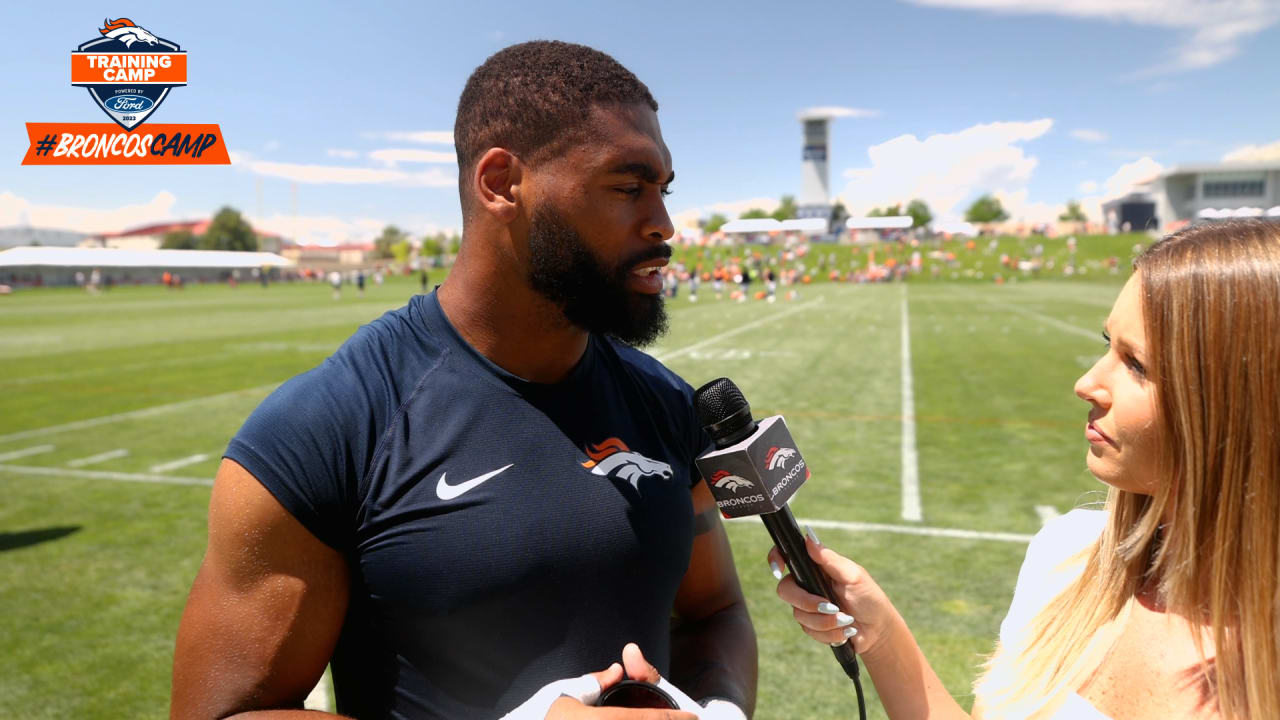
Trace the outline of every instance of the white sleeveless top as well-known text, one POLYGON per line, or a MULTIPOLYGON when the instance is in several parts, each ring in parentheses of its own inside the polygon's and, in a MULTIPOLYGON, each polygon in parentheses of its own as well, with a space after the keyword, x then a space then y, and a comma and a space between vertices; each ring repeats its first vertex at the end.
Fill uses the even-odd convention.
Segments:
MULTIPOLYGON (((1048 522, 1032 539, 1022 565, 1009 609, 1000 629, 1000 641, 1007 647, 1014 643, 1018 634, 1025 632, 1030 621, 1055 597, 1077 578, 1083 569, 1083 559, 1067 564, 1063 564, 1099 537, 1106 522, 1106 513, 1098 510, 1075 509, 1048 522)), ((1078 694, 1072 692, 1051 720, 1111 720, 1078 694)))

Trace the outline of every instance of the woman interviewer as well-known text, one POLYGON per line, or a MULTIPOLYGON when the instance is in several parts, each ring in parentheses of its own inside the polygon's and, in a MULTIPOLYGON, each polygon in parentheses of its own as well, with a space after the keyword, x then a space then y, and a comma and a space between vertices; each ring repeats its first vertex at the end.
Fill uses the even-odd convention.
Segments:
MULTIPOLYGON (((1139 257, 1105 324, 1108 351, 1075 385, 1075 393, 1089 404, 1087 467, 1109 487, 1105 510, 1075 510, 1049 523, 1030 543, 996 648, 975 686, 974 718, 1130 719, 1199 717, 1232 719, 1280 719, 1280 224, 1256 219, 1191 227, 1155 243, 1139 257)), ((787 575, 777 589, 807 633, 822 642, 839 643, 851 636, 891 719, 968 717, 941 685, 896 609, 864 569, 811 538, 808 552, 831 578, 839 609, 804 591, 787 575)), ((769 559, 776 572, 782 561, 775 548, 769 559)))

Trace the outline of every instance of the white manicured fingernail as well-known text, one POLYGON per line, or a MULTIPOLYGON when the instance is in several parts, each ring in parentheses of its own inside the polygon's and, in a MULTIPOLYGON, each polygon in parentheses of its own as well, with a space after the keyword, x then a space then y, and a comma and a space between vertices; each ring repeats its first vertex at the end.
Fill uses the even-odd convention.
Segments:
POLYGON ((841 612, 836 614, 837 627, 845 627, 853 624, 854 618, 847 614, 841 612))
POLYGON ((769 564, 773 575, 777 580, 782 580, 783 574, 779 566, 776 562, 771 560, 769 564))
POLYGON ((842 646, 846 643, 843 641, 839 642, 836 642, 830 643, 830 647, 837 648, 842 646))
POLYGON ((806 534, 812 542, 818 545, 822 544, 818 537, 814 531, 810 526, 806 525, 805 528, 806 534))
POLYGON ((820 613, 832 615, 840 613, 839 607, 832 603, 828 602, 821 602, 817 608, 820 613))
POLYGON ((854 627, 845 627, 842 632, 846 638, 850 638, 857 634, 858 630, 854 627))

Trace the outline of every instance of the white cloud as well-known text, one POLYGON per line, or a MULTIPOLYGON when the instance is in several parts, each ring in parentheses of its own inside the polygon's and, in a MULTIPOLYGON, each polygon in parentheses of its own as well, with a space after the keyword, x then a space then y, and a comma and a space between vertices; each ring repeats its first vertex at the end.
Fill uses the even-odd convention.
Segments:
POLYGON ((819 106, 817 107, 811 107, 800 111, 798 115, 802 117, 824 117, 835 118, 848 117, 861 118, 876 117, 881 113, 877 110, 836 106, 819 106))
POLYGON ((1257 163, 1271 163, 1280 162, 1280 140, 1266 145, 1246 145, 1229 152, 1221 158, 1223 162, 1257 163))
POLYGON ((0 195, 0 226, 26 225, 31 227, 66 230, 87 233, 116 232, 140 225, 175 220, 173 209, 176 203, 176 197, 168 191, 160 191, 145 203, 110 209, 93 208, 65 205, 38 204, 5 190, 0 195))
POLYGON ((442 131, 400 131, 368 132, 363 134, 366 138, 387 140, 398 142, 413 142, 427 144, 438 144, 453 145, 453 130, 444 130, 442 131))
POLYGON ((400 163, 441 163, 456 164, 456 154, 452 152, 446 152, 429 150, 407 149, 383 149, 370 152, 368 156, 372 159, 390 166, 400 163))
POLYGON ((903 135, 868 148, 870 167, 845 170, 844 175, 849 181, 838 196, 853 215, 862 215, 871 208, 922 199, 929 205, 935 217, 944 222, 961 220, 964 209, 961 204, 979 193, 999 191, 1016 198, 1016 192, 1025 187, 1038 163, 1038 159, 1027 155, 1019 144, 1041 137, 1051 129, 1053 120, 1047 118, 1028 122, 1001 122, 976 125, 957 132, 931 135, 922 140, 913 135, 903 135))
POLYGON ((1241 42, 1280 21, 1280 4, 1270 0, 1075 0, 1066 3, 1060 0, 907 0, 919 5, 1014 14, 1046 14, 1168 28, 1182 31, 1189 36, 1175 50, 1172 57, 1137 73, 1141 76, 1182 71, 1212 66, 1236 56, 1241 42))
POLYGON ((1104 195, 1109 198, 1121 196, 1131 191, 1137 186, 1154 178, 1165 169, 1163 165, 1148 156, 1123 165, 1103 183, 1104 195))
POLYGON ((1088 194, 1096 193, 1099 187, 1098 182, 1090 180, 1079 183, 1078 189, 1081 193, 1088 194))
POLYGON ((434 168, 419 172, 410 172, 389 168, 382 169, 324 165, 273 162, 258 160, 248 153, 231 152, 232 165, 260 175, 276 177, 307 184, 334 184, 391 185, 437 187, 456 187, 456 173, 434 168))
POLYGON ((372 242, 387 224, 395 224, 415 238, 443 231, 448 234, 458 234, 458 229, 420 221, 411 221, 407 223, 395 222, 375 218, 365 217, 347 220, 333 215, 296 216, 277 213, 271 216, 260 218, 248 217, 251 224, 255 227, 307 245, 320 245, 359 244, 372 242))
POLYGON ((326 154, 330 157, 334 157, 346 159, 354 159, 360 156, 356 150, 342 149, 327 149, 326 154))
POLYGON ((1070 136, 1078 140, 1086 142, 1098 143, 1106 141, 1109 137, 1104 133, 1094 129, 1081 128, 1070 131, 1070 136))

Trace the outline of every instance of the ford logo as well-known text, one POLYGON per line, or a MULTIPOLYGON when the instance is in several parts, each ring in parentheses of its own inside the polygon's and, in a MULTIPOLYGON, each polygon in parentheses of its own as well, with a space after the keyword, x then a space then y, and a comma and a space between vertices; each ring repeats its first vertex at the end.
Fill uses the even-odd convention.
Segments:
POLYGON ((117 95, 106 100, 104 104, 108 110, 116 112, 144 112, 152 108, 155 102, 143 96, 127 95, 117 95))

